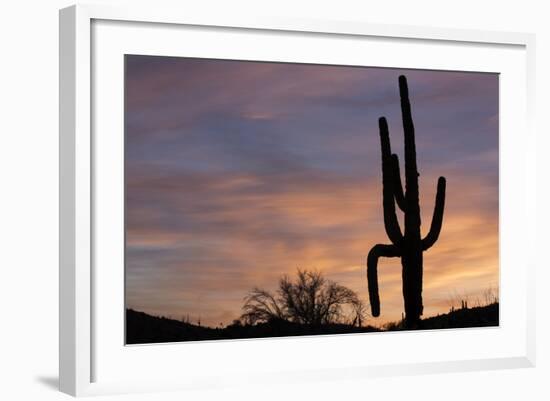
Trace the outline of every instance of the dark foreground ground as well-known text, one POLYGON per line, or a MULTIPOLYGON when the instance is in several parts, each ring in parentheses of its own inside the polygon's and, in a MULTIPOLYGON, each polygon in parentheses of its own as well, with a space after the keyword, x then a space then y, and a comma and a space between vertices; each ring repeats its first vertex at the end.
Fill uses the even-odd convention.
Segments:
MULTIPOLYGON (((360 327, 341 324, 336 324, 316 326, 304 325, 280 320, 256 325, 245 325, 235 324, 220 328, 212 328, 161 317, 153 316, 127 308, 126 313, 126 344, 135 344, 190 341, 253 338, 330 334, 341 334, 404 330, 401 322, 392 323, 387 325, 382 329, 371 326, 360 327)), ((499 304, 495 303, 485 306, 455 310, 445 314, 427 318, 422 321, 419 329, 440 329, 474 327, 499 326, 499 304)))

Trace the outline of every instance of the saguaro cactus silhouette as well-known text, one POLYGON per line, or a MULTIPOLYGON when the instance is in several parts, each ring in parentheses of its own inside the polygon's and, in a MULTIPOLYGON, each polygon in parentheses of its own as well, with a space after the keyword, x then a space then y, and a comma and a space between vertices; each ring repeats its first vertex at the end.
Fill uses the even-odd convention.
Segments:
POLYGON ((405 323, 408 328, 417 326, 423 311, 422 294, 423 272, 423 252, 430 248, 438 239, 442 225, 445 199, 446 179, 442 176, 438 180, 434 211, 430 229, 425 237, 421 238, 421 221, 419 201, 418 171, 416 157, 415 135, 409 99, 406 76, 399 76, 399 85, 404 136, 405 170, 405 190, 402 186, 398 157, 391 150, 387 121, 383 116, 379 120, 382 160, 383 202, 383 210, 385 230, 392 244, 377 244, 370 250, 367 260, 367 271, 369 294, 372 313, 375 317, 380 316, 380 305, 378 285, 377 265, 379 257, 400 257, 402 266, 402 285, 405 309, 405 323), (402 233, 396 213, 396 204, 404 212, 404 232, 402 233))

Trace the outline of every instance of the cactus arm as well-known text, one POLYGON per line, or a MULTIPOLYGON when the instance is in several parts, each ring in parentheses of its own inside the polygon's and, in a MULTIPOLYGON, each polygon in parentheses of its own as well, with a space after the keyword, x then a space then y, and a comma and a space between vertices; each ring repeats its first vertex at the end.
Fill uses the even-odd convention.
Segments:
POLYGON ((401 178, 399 162, 398 156, 396 154, 392 154, 391 156, 394 192, 395 200, 400 209, 405 213, 406 207, 405 197, 402 185, 401 178))
POLYGON ((378 259, 381 257, 399 257, 401 253, 398 247, 394 245, 376 244, 370 251, 367 258, 367 272, 369 295, 372 315, 377 318, 380 314, 380 305, 378 285, 378 278, 377 271, 378 259))
POLYGON ((395 244, 399 244, 403 238, 396 213, 394 197, 394 186, 393 182, 391 150, 388 127, 387 124, 386 119, 382 117, 379 121, 382 155, 383 196, 384 226, 389 239, 395 244))
POLYGON ((429 249, 437 240, 439 236, 441 230, 443 219, 444 209, 445 203, 446 181, 445 177, 439 177, 438 182, 434 210, 430 229, 426 237, 422 241, 422 249, 425 250, 429 249))

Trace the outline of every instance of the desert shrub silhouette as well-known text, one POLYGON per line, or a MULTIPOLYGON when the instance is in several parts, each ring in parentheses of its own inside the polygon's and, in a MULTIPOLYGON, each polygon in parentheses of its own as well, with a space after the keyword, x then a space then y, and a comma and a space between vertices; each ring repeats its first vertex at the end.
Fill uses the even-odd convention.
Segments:
POLYGON ((445 200, 446 180, 443 176, 438 180, 434 211, 430 229, 426 237, 421 238, 421 222, 419 200, 418 171, 416 157, 415 132, 412 118, 406 76, 399 76, 399 85, 404 136, 405 172, 405 189, 402 187, 398 157, 391 150, 387 121, 383 116, 379 120, 382 159, 383 213, 385 230, 392 244, 377 244, 370 251, 367 258, 367 270, 369 294, 372 313, 375 317, 380 315, 380 306, 377 271, 378 258, 383 257, 400 257, 402 266, 402 286, 405 309, 405 325, 410 329, 418 326, 423 310, 422 295, 423 273, 423 252, 430 248, 437 241, 442 227, 445 200), (404 214, 404 232, 402 233, 396 213, 396 204, 404 214))
POLYGON ((365 306, 356 293, 350 289, 327 279, 319 271, 298 270, 295 281, 286 275, 280 278, 276 294, 255 287, 245 298, 242 318, 247 324, 251 324, 284 321, 305 325, 317 326, 335 324, 343 324, 361 327, 365 318, 365 306))

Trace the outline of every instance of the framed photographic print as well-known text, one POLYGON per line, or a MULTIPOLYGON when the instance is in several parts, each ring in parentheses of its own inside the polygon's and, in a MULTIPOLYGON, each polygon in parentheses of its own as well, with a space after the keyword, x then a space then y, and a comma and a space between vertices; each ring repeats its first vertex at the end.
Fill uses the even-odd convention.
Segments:
POLYGON ((531 233, 534 222, 534 135, 530 129, 533 76, 533 37, 529 35, 321 21, 264 20, 218 21, 208 16, 169 14, 151 10, 77 6, 60 11, 61 250, 60 273, 60 390, 76 395, 240 385, 251 380, 260 385, 284 381, 351 377, 358 380, 379 375, 531 366, 534 362, 533 266, 531 233), (247 363, 260 355, 271 362, 263 366, 247 363))

